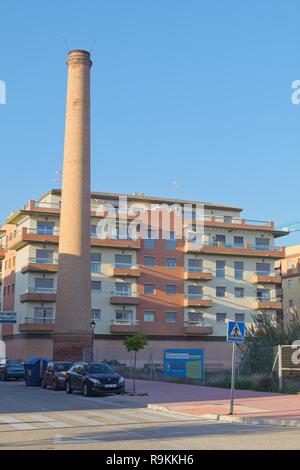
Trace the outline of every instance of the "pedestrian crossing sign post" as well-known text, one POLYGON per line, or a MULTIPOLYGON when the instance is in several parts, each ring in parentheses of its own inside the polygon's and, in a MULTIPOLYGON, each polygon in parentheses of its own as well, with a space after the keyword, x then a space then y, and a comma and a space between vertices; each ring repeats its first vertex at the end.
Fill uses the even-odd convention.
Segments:
POLYGON ((230 415, 233 415, 234 409, 234 402, 235 380, 235 343, 244 343, 245 337, 245 323, 243 322, 229 321, 227 325, 227 341, 232 343, 232 359, 231 382, 231 386, 230 409, 230 415))

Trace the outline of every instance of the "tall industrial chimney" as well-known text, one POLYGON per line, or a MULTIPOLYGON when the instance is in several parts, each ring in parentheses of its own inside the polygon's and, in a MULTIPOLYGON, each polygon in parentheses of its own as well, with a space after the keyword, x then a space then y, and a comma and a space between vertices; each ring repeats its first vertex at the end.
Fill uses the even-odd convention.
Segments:
POLYGON ((56 325, 53 337, 53 360, 83 360, 84 351, 91 346, 90 327, 91 295, 90 250, 90 69, 92 64, 89 52, 81 50, 74 50, 69 52, 67 61, 68 69, 68 76, 64 152, 59 247, 56 311, 56 325))

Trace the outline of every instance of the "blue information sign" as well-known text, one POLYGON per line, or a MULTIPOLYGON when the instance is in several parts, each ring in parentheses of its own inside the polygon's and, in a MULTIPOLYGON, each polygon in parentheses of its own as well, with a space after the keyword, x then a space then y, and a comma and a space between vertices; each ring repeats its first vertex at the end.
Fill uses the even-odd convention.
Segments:
POLYGON ((164 375, 167 377, 177 377, 192 378, 204 380, 204 349, 165 349, 164 352, 164 375))
POLYGON ((245 324, 246 323, 242 322, 229 321, 228 323, 227 334, 227 341, 231 342, 242 343, 244 342, 245 336, 245 324))

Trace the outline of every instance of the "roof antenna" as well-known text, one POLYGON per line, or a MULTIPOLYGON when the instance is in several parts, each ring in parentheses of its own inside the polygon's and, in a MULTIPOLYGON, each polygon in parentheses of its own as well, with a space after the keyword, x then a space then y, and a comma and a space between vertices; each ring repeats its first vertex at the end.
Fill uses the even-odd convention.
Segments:
POLYGON ((67 48, 68 52, 70 52, 70 49, 67 41, 65 37, 63 37, 64 42, 67 48))
POLYGON ((92 49, 93 49, 96 42, 96 41, 95 39, 92 45, 90 51, 90 55, 92 51, 92 49))

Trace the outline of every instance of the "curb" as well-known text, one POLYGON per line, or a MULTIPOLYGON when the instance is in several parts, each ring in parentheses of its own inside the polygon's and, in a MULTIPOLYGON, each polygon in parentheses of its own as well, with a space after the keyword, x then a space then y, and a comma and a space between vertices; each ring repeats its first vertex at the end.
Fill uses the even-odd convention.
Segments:
POLYGON ((227 423, 235 423, 257 425, 271 426, 294 427, 300 427, 300 420, 273 418, 266 418, 244 417, 235 416, 216 414, 211 414, 191 415, 187 413, 182 413, 177 411, 171 410, 164 406, 151 404, 148 404, 147 408, 159 411, 161 411, 188 416, 192 418, 196 418, 196 417, 200 420, 212 420, 227 423))

